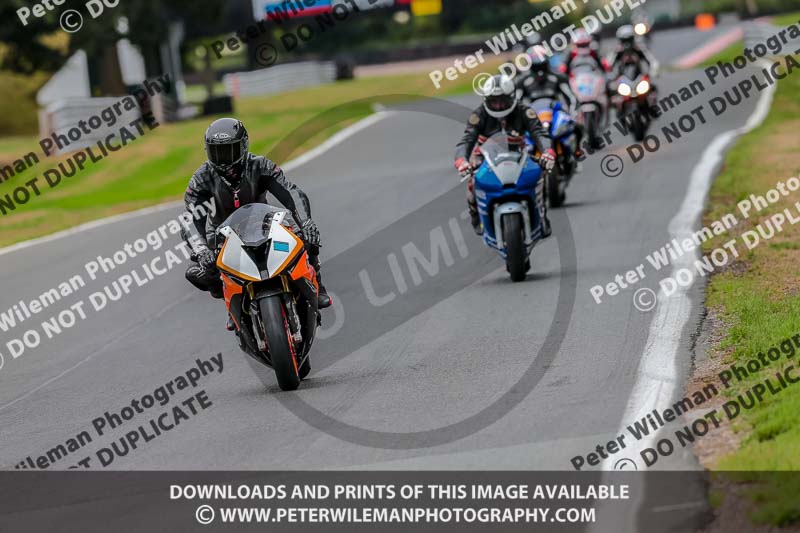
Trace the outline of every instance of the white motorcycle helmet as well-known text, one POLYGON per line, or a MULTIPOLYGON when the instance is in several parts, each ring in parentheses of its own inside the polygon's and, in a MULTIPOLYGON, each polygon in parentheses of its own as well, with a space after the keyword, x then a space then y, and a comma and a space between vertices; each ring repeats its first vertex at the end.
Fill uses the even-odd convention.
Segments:
POLYGON ((484 107, 488 114, 495 118, 504 118, 511 114, 516 107, 518 103, 516 87, 513 81, 510 77, 498 74, 486 80, 481 89, 482 94, 484 97, 484 107))

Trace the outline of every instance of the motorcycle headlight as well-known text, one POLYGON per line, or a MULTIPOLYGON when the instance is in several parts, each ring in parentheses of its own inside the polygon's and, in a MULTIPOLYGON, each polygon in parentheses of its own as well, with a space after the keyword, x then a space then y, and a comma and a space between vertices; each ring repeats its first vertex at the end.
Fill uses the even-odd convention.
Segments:
POLYGON ((637 85, 636 90, 637 94, 642 95, 643 95, 649 92, 650 88, 650 84, 648 80, 643 80, 637 85))
POLYGON ((644 23, 637 23, 634 27, 634 31, 638 36, 642 36, 648 33, 648 28, 646 24, 644 23))
POLYGON ((620 83, 618 89, 618 93, 621 95, 626 97, 631 95, 632 91, 631 87, 627 84, 625 83, 620 83))

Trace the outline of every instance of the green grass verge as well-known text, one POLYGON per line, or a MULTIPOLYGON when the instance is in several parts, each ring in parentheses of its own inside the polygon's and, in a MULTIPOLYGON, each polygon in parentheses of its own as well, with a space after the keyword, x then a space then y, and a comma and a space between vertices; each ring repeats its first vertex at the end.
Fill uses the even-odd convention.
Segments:
MULTIPOLYGON (((50 190, 41 178, 42 194, 5 216, 0 216, 0 246, 44 235, 88 221, 180 198, 191 175, 205 159, 202 136, 212 116, 174 124, 162 125, 97 164, 88 165, 86 169, 50 190)), ((300 125, 321 115, 325 118, 310 131, 304 132, 294 149, 276 156, 280 163, 299 155, 348 125, 370 114, 373 106, 362 99, 389 104, 404 99, 462 93, 471 90, 471 76, 436 91, 425 72, 416 74, 368 78, 341 82, 264 97, 236 100, 235 115, 243 119, 249 130, 252 152, 270 155, 277 144, 300 125)), ((32 150, 41 156, 36 135, 0 139, 0 163, 8 164, 32 150)), ((45 159, 40 164, 0 184, 0 196, 11 193, 17 187, 57 165, 59 159, 45 159)))
POLYGON ((796 24, 800 19, 800 11, 781 15, 774 17, 773 24, 780 26, 787 26, 792 24, 796 24))
POLYGON ((744 50, 744 41, 738 41, 719 53, 709 58, 698 66, 704 68, 715 65, 719 62, 733 62, 734 59, 742 54, 744 50))
MULTIPOLYGON (((742 256, 734 267, 712 277, 707 294, 707 305, 726 325, 724 337, 718 347, 717 354, 725 365, 746 362, 787 338, 800 333, 800 285, 796 272, 800 254, 800 227, 788 226, 786 230, 742 256)), ((751 517, 754 522, 782 526, 800 521, 800 476, 772 474, 777 471, 800 471, 800 385, 794 385, 773 396, 768 394, 763 401, 737 418, 732 427, 742 439, 738 450, 715 461, 715 470, 739 472, 734 479, 752 484, 748 491, 756 505, 751 517)), ((706 223, 717 220, 726 213, 737 213, 736 204, 752 194, 763 195, 776 184, 800 173, 800 153, 797 149, 797 132, 800 128, 800 71, 779 83, 771 112, 763 125, 742 138, 727 156, 724 169, 712 187, 706 223)), ((800 194, 795 194, 743 221, 732 231, 735 236, 754 228, 773 214, 790 207, 800 199, 800 194)), ((800 355, 790 362, 781 360, 726 392, 731 398, 745 391, 789 364, 797 365, 800 355)), ((724 235, 706 245, 707 252, 731 239, 731 235, 724 235)), ((739 238, 737 248, 746 249, 739 238)))

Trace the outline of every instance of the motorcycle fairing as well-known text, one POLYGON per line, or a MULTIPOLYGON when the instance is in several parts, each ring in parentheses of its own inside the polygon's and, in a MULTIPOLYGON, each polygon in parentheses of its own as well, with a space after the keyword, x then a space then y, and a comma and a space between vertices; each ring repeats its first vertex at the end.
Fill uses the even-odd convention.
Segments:
POLYGON ((228 272, 236 277, 246 281, 261 281, 262 277, 257 266, 249 254, 244 247, 242 242, 238 235, 229 227, 224 227, 220 231, 226 238, 225 242, 217 260, 217 267, 224 272, 228 272))
POLYGON ((267 256, 267 279, 271 278, 280 273, 303 249, 303 243, 299 238, 289 231, 282 224, 277 215, 271 226, 269 234, 269 241, 273 244, 267 256))

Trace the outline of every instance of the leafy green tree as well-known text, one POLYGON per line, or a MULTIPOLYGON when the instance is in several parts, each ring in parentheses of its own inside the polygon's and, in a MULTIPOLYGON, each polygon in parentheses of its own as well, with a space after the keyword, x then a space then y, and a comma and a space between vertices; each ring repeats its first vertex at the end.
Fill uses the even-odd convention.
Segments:
POLYGON ((54 17, 37 18, 31 15, 24 27, 17 14, 17 10, 24 7, 30 8, 30 2, 26 0, 4 0, 0 6, 0 68, 24 74, 31 74, 40 70, 52 71, 58 68, 64 61, 64 56, 45 44, 37 37, 49 34, 59 30, 58 23, 54 17))

